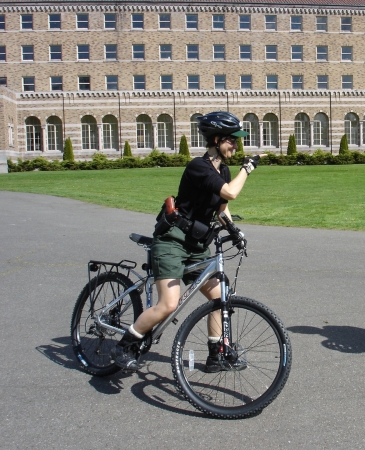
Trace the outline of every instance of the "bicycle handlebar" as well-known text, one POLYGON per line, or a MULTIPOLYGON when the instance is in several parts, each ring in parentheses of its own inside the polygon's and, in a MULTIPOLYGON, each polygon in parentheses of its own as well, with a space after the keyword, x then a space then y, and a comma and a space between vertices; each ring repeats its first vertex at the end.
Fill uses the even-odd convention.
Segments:
POLYGON ((245 249, 246 247, 246 241, 244 237, 244 233, 234 224, 224 212, 220 212, 219 216, 224 222, 227 230, 231 237, 234 245, 235 245, 240 249, 245 249))

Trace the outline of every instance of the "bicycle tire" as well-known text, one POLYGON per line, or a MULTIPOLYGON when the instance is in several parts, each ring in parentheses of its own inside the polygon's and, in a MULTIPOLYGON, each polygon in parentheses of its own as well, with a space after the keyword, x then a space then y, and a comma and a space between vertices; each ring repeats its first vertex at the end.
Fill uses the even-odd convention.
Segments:
POLYGON ((207 319, 210 313, 220 309, 220 300, 211 301, 199 307, 187 317, 176 334, 172 350, 172 370, 179 390, 192 405, 205 413, 224 419, 233 419, 249 417, 257 414, 274 400, 282 390, 288 378, 290 372, 292 356, 291 344, 288 334, 279 318, 266 306, 254 300, 241 297, 231 297, 230 304, 233 312, 231 316, 232 332, 232 342, 236 344, 240 358, 245 360, 247 367, 242 370, 231 369, 212 373, 205 373, 205 364, 208 353, 207 319), (193 350, 193 363, 189 370, 189 354, 193 350))
MULTIPOLYGON (((116 272, 102 273, 90 281, 82 290, 76 302, 71 319, 71 337, 73 350, 82 369, 87 373, 98 376, 106 376, 117 372, 121 369, 115 364, 111 362, 110 351, 121 338, 120 334, 106 329, 97 324, 94 316, 104 307, 119 295, 134 284, 129 278, 122 274, 116 272)), ((114 326, 126 328, 136 320, 143 310, 142 302, 139 292, 133 291, 113 308, 108 313, 104 319, 114 326), (124 312, 122 316, 118 316, 118 312, 130 301, 130 307, 124 312)))

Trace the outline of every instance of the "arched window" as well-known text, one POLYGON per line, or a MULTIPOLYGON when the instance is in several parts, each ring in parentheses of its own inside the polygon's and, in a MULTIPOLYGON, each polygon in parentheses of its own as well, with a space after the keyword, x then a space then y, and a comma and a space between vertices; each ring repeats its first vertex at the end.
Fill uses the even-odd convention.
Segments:
POLYGON ((29 117, 25 120, 26 130, 26 147, 27 151, 42 151, 41 129, 41 125, 39 119, 35 117, 29 117))
POLYGON ((345 117, 345 133, 347 136, 348 144, 351 145, 359 145, 359 121, 357 116, 353 113, 348 113, 345 117))
POLYGON ((96 120, 93 116, 88 115, 81 118, 82 130, 82 150, 98 150, 98 132, 96 120))
POLYGON ((205 139, 203 137, 199 132, 198 129, 198 124, 196 120, 197 117, 201 117, 203 115, 199 114, 195 114, 191 117, 190 121, 191 141, 191 147, 198 148, 204 148, 206 145, 205 139))
POLYGON ((60 118, 56 116, 52 116, 47 119, 47 130, 48 146, 48 150, 55 150, 62 151, 63 149, 62 125, 62 122, 60 118))
POLYGON ((116 117, 112 115, 107 115, 102 118, 103 128, 103 149, 109 149, 118 150, 118 141, 119 143, 118 134, 118 122, 116 117))
POLYGON ((267 146, 278 147, 278 119, 274 114, 270 113, 264 116, 263 123, 263 146, 267 146))
POLYGON ((254 114, 250 113, 246 115, 245 114, 242 124, 243 130, 249 133, 249 135, 243 138, 243 142, 244 146, 251 147, 258 147, 259 137, 259 122, 257 116, 254 114))
POLYGON ((137 117, 137 148, 152 148, 153 144, 152 133, 152 123, 151 118, 147 115, 144 114, 137 117))
POLYGON ((329 138, 328 134, 329 130, 328 123, 328 117, 323 113, 317 113, 314 118, 313 125, 313 144, 316 146, 328 146, 329 138))
POLYGON ((173 149, 173 121, 171 117, 167 114, 162 114, 158 117, 157 122, 158 145, 158 148, 166 148, 173 149))
POLYGON ((309 146, 310 140, 309 136, 310 130, 310 121, 308 115, 304 113, 300 113, 296 115, 294 123, 294 132, 296 143, 297 145, 304 146, 309 146))

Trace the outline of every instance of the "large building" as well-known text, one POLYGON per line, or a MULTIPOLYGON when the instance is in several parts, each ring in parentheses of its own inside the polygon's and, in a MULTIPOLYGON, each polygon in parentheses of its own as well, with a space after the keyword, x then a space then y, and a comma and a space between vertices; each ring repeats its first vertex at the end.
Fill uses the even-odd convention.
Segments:
POLYGON ((289 136, 294 133, 298 149, 311 152, 318 148, 336 153, 342 136, 347 133, 350 149, 365 149, 365 55, 363 51, 365 40, 365 0, 304 0, 299 4, 292 0, 216 1, 145 1, 1 0, 0 5, 0 151, 12 158, 30 158, 41 155, 60 159, 65 137, 71 137, 76 158, 90 157, 97 150, 114 157, 119 156, 126 140, 130 143, 133 154, 147 154, 154 148, 169 153, 176 152, 182 135, 186 135, 191 152, 197 154, 204 150, 204 143, 197 132, 195 117, 213 110, 229 110, 238 116, 250 134, 244 141, 246 152, 285 152, 289 136))

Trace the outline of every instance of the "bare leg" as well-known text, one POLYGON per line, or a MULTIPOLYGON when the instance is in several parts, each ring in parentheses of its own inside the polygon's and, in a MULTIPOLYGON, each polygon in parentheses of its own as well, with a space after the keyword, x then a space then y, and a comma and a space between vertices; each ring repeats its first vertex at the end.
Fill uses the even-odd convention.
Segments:
POLYGON ((166 318, 169 314, 175 310, 178 304, 180 293, 180 279, 164 279, 162 280, 157 280, 156 284, 158 295, 158 303, 144 311, 138 318, 133 327, 139 334, 144 334, 151 330, 154 326, 166 318))
MULTIPOLYGON (((217 310, 210 314, 208 318, 208 336, 213 337, 220 337, 222 334, 222 330, 221 311, 217 310)), ((207 298, 209 300, 213 300, 221 297, 221 289, 220 284, 218 279, 211 279, 206 282, 200 290, 207 298)))

